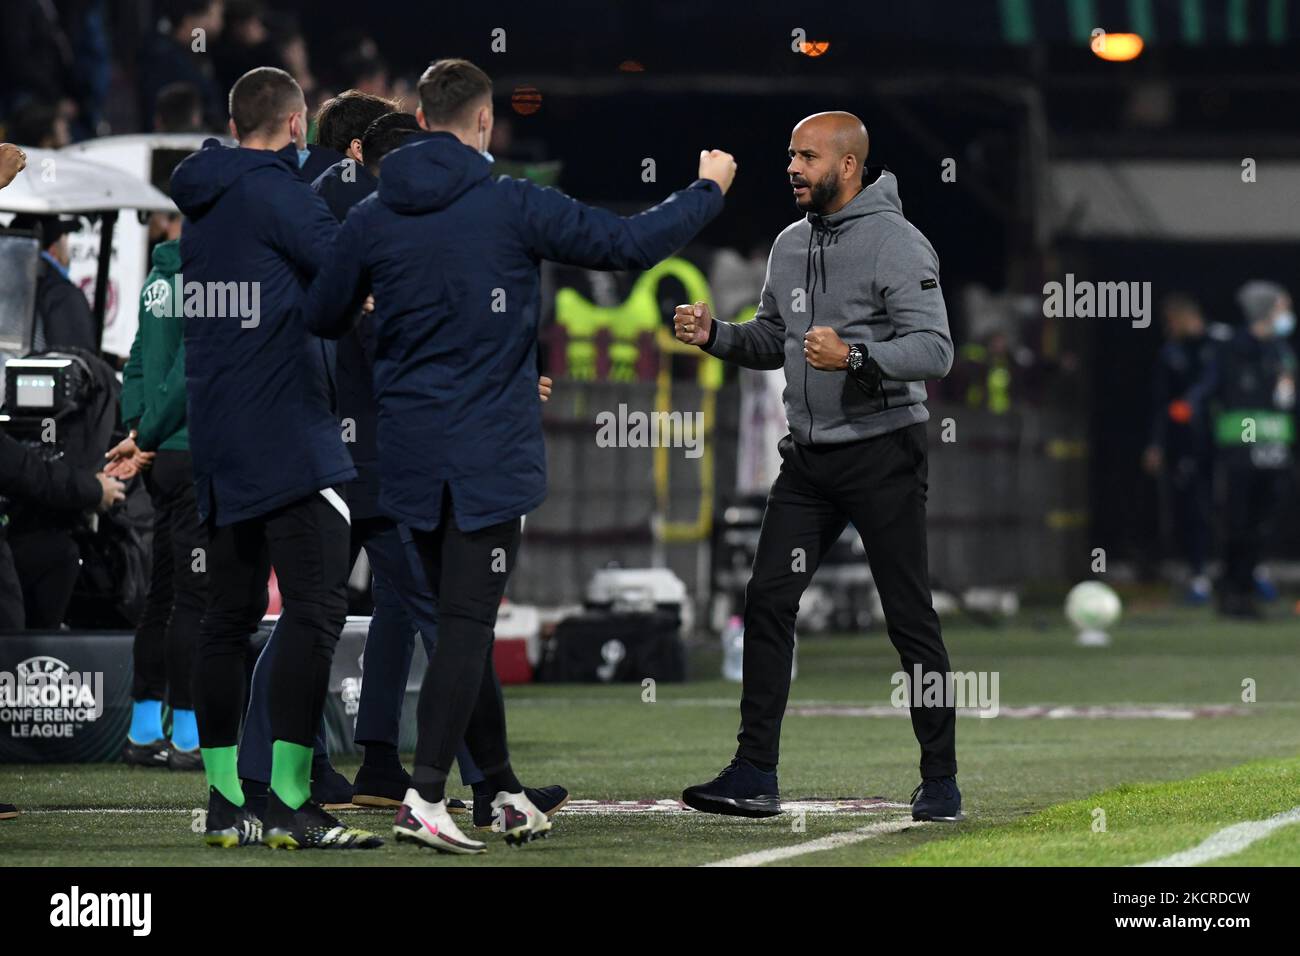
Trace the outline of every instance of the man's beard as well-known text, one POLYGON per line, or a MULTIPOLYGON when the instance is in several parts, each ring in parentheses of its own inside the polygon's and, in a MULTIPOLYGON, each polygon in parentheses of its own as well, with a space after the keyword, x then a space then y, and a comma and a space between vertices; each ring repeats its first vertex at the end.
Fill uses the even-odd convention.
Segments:
POLYGON ((838 185, 834 173, 829 173, 820 180, 810 185, 808 203, 804 210, 816 214, 821 214, 832 205, 838 194, 838 185))

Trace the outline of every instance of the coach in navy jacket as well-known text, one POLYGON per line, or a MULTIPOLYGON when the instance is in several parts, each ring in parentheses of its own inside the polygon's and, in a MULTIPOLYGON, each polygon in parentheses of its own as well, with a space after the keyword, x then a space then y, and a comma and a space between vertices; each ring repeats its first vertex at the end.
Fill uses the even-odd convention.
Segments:
POLYGON ((180 239, 184 282, 239 281, 245 310, 240 316, 195 318, 185 322, 188 417, 199 511, 205 521, 212 514, 218 527, 257 516, 316 491, 348 482, 356 475, 332 410, 332 380, 326 352, 305 327, 302 307, 306 289, 339 228, 327 205, 315 194, 283 152, 225 147, 213 139, 177 166, 171 182, 173 199, 198 230, 187 225, 180 239), (218 198, 235 190, 243 194, 239 202, 217 205, 218 198), (239 402, 224 401, 222 396, 240 394, 239 402))
POLYGON ((447 132, 422 133, 386 158, 378 192, 353 208, 310 292, 307 313, 311 330, 335 339, 346 332, 360 302, 372 287, 376 301, 378 352, 375 365, 383 509, 395 519, 421 531, 438 527, 444 483, 450 483, 457 526, 468 532, 528 513, 546 498, 545 457, 536 382, 538 325, 541 311, 539 262, 543 259, 608 270, 648 268, 685 244, 724 207, 718 184, 700 179, 651 210, 626 218, 576 202, 556 190, 505 177, 491 178, 489 160, 447 132))

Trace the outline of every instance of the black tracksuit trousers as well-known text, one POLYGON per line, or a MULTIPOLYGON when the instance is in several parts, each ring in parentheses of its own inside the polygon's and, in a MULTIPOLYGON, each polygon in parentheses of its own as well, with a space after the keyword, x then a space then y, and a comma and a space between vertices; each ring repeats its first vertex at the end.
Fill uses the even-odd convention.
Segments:
MULTIPOLYGON (((738 756, 762 763, 778 763, 781 724, 789 694, 795 622, 800 599, 824 555, 851 521, 860 534, 883 606, 889 637, 897 650, 910 683, 918 663, 923 674, 939 672, 946 688, 949 662, 932 602, 928 576, 926 526, 927 461, 925 424, 917 424, 870 439, 845 444, 806 446, 784 437, 779 447, 783 462, 768 499, 746 598, 744 621, 744 664, 738 756)), ((910 719, 921 750, 921 776, 955 775, 955 710, 946 706, 912 706, 910 719)))
POLYGON ((194 694, 201 744, 205 748, 236 746, 243 712, 248 642, 266 610, 268 576, 274 566, 283 603, 275 637, 279 644, 270 677, 270 720, 272 740, 281 740, 311 748, 320 725, 334 650, 346 620, 349 540, 349 521, 340 495, 332 500, 319 491, 263 515, 218 528, 209 517, 207 563, 210 602, 202 623, 195 661, 194 694))
POLYGON ((467 533, 456 526, 449 489, 444 491, 440 525, 433 531, 411 530, 427 578, 439 600, 438 643, 423 680, 417 708, 419 726, 415 763, 417 771, 430 769, 444 778, 463 739, 475 763, 489 780, 509 766, 504 703, 493 660, 494 630, 498 609, 517 555, 521 534, 520 519, 516 518, 467 533))

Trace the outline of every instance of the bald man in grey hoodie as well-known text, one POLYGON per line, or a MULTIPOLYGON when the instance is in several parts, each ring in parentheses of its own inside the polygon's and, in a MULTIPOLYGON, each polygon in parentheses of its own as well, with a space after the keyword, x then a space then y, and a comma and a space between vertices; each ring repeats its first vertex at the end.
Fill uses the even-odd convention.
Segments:
POLYGON ((674 323, 677 339, 748 368, 785 370, 784 404, 791 433, 778 445, 783 465, 770 493, 746 597, 742 719, 736 758, 715 780, 685 790, 682 800, 699 811, 745 816, 771 816, 781 812, 777 774, 780 728, 788 697, 797 608, 819 562, 850 521, 858 529, 880 594, 889 633, 909 681, 912 725, 921 748, 921 783, 911 795, 914 820, 960 820, 961 796, 956 784, 955 723, 949 663, 929 589, 926 538, 926 379, 944 377, 951 367, 953 352, 935 252, 923 235, 903 217, 895 176, 885 170, 864 171, 870 141, 861 120, 849 113, 830 112, 807 117, 793 129, 787 171, 796 205, 806 215, 781 232, 771 250, 760 305, 754 320, 740 325, 714 321, 705 303, 677 306, 674 323))

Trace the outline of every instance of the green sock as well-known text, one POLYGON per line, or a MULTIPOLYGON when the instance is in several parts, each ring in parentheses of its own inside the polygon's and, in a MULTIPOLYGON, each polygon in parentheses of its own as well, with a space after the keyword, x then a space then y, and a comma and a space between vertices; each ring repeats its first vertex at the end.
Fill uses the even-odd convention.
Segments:
POLYGON ((237 747, 233 745, 224 747, 201 748, 201 752, 206 776, 209 785, 236 806, 243 806, 245 801, 237 768, 237 747))
POLYGON ((281 740, 275 740, 273 744, 271 781, 270 788, 287 807, 297 809, 310 798, 311 767, 313 748, 281 740))

